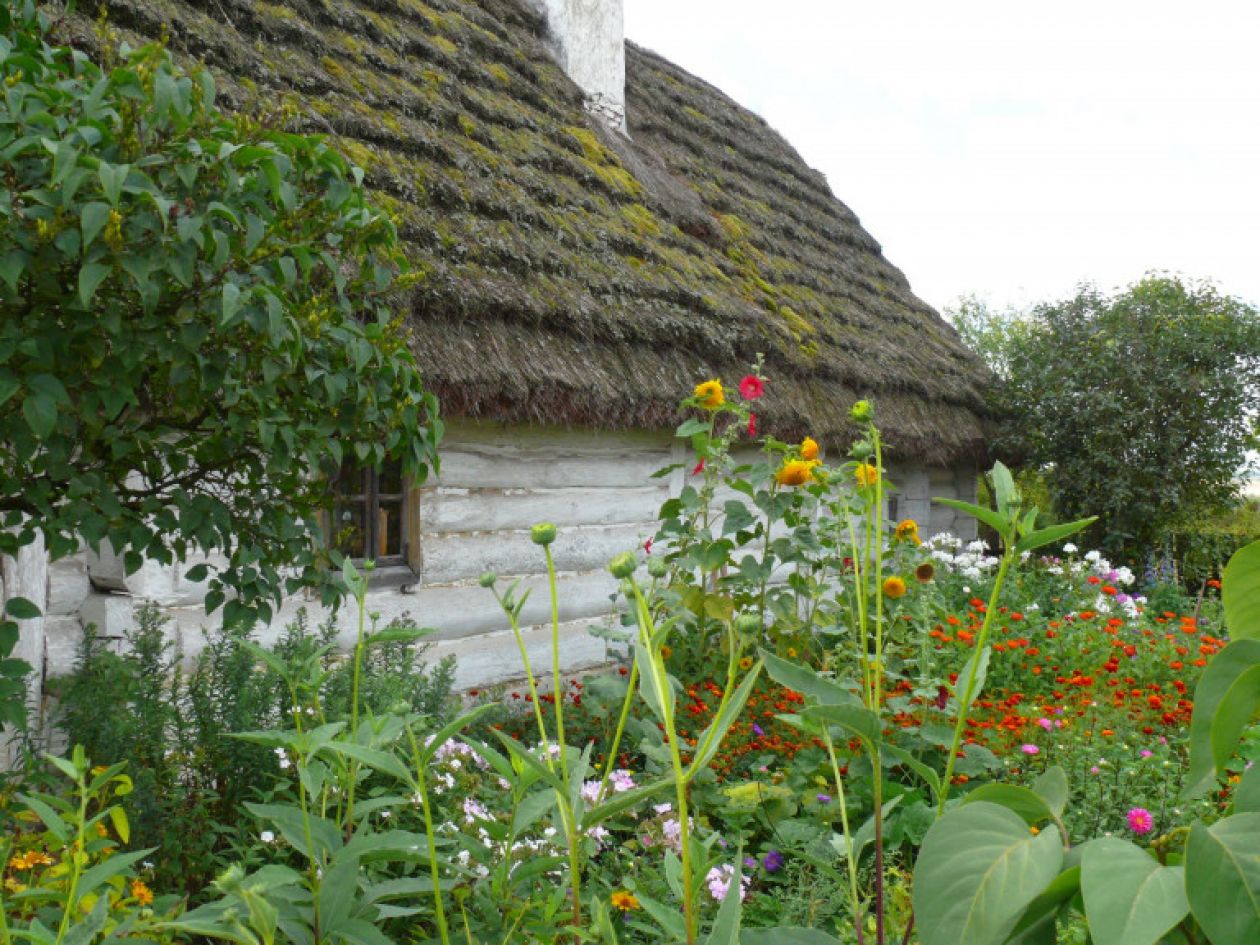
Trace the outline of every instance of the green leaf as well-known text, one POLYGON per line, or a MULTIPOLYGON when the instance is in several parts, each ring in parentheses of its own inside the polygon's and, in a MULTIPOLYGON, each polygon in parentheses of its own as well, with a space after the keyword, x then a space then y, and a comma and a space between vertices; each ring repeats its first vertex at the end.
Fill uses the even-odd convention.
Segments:
POLYGON ((1232 556, 1222 575, 1222 603, 1224 608, 1226 624, 1231 639, 1260 639, 1260 540, 1242 547, 1232 556))
POLYGON ((44 440, 55 430, 57 418, 57 405, 54 399, 46 394, 32 393, 23 400, 23 415, 28 426, 38 439, 44 440))
POLYGON ((781 685, 819 703, 861 706, 861 701, 858 696, 835 681, 821 676, 809 667, 782 659, 768 650, 760 649, 759 654, 765 665, 768 675, 781 685))
POLYGON ((1041 547, 1061 541, 1082 530, 1098 520, 1096 515, 1083 519, 1051 526, 1034 532, 1021 538, 1015 546, 1015 553, 1022 553, 1026 551, 1031 551, 1041 547))
POLYGON ((1030 826, 1035 825, 1045 820, 1053 819, 1054 814, 1044 800, 1032 790, 1017 785, 995 782, 980 785, 963 798, 962 804, 985 802, 1001 805, 1019 816, 1030 826))
POLYGON ((973 651, 959 673, 954 688, 954 693, 958 706, 958 715, 966 716, 971 706, 983 690, 991 655, 991 647, 987 645, 973 651), (966 690, 974 672, 974 680, 971 684, 971 691, 969 695, 966 690))
POLYGON ((1195 689, 1194 704, 1189 736, 1190 748, 1190 765, 1182 795, 1188 798, 1197 796, 1210 788, 1218 771, 1223 770, 1223 763, 1218 764, 1217 753, 1224 745, 1224 730, 1218 726, 1218 712, 1229 697, 1231 710, 1223 721, 1227 725, 1236 723, 1243 697, 1249 688, 1246 681, 1238 691, 1232 688, 1249 673, 1260 669, 1260 641, 1246 639, 1232 641, 1214 657, 1205 669, 1195 689))
POLYGON ((1002 537, 1009 533, 1011 523, 1006 520, 996 511, 971 503, 955 499, 940 497, 934 497, 932 501, 963 512, 982 522, 990 527, 1002 537))
POLYGON ((102 202, 92 202, 84 204, 80 212, 80 223, 83 249, 86 250, 104 228, 108 220, 111 209, 109 204, 102 202))
POLYGON ((89 308, 93 298, 102 281, 111 273, 111 266, 98 262, 86 263, 80 270, 78 278, 78 290, 80 303, 85 308, 89 308))
POLYGON ((1066 773, 1062 767, 1055 765, 1050 767, 1039 776, 1032 785, 1032 789, 1043 801, 1056 818, 1061 818, 1066 808, 1070 795, 1069 784, 1066 773))
POLYGON ((135 863, 150 855, 157 848, 148 848, 135 851, 116 853, 85 871, 80 878, 76 894, 81 899, 91 893, 110 878, 125 872, 135 863))
POLYGON ((709 428, 709 422, 693 418, 686 421, 677 428, 675 436, 682 438, 689 438, 697 434, 706 433, 709 428))
POLYGON ((840 940, 826 933, 815 929, 799 927, 776 927, 778 928, 750 929, 742 931, 739 945, 844 945, 840 940))
POLYGON ((800 713, 807 718, 841 727, 852 736, 859 738, 866 746, 868 751, 874 751, 875 746, 882 741, 882 726, 878 716, 866 708, 858 706, 829 704, 807 705, 800 713))
POLYGON ((1058 876, 1064 855, 1057 832, 1044 831, 1034 837, 1025 821, 1004 807, 980 802, 959 807, 944 814, 927 833, 915 868, 913 887, 913 905, 924 945, 998 945, 1008 936, 1029 904, 1058 876))
POLYGON ((376 770, 390 775, 407 784, 411 784, 411 773, 398 757, 388 752, 347 741, 332 741, 322 750, 350 758, 376 770))
POLYGON ((992 479, 998 512, 1003 519, 1009 520, 1012 512, 1017 511, 1019 503, 1019 495, 1012 476, 1008 468, 998 460, 994 465, 990 474, 992 479))
POLYGON ((1209 827, 1197 822, 1192 825, 1186 847, 1185 873, 1187 894, 1192 914, 1214 945, 1256 945, 1260 938, 1260 813, 1243 813, 1226 818, 1209 827))
POLYGON ((12 597, 7 600, 4 607, 5 613, 18 620, 33 619, 40 617, 42 613, 39 607, 29 600, 23 597, 12 597))
POLYGON ((1060 909, 1079 893, 1081 869, 1079 865, 1069 867, 1054 880, 1047 889, 1033 900, 1024 912, 1005 945, 1058 945, 1056 920, 1060 909))
POLYGON ((221 309, 222 313, 220 324, 227 324, 236 314, 243 304, 241 288, 231 282, 225 282, 222 289, 221 309))
POLYGON ((1244 771, 1240 781, 1234 790, 1233 799, 1235 813, 1260 813, 1260 765, 1253 765, 1244 771))
POLYGON ((1163 866, 1148 853, 1130 842, 1116 838, 1103 837, 1087 844, 1082 857, 1081 887, 1091 936, 1096 945, 1155 945, 1165 933, 1182 920, 1190 910, 1185 891, 1185 872, 1181 866, 1163 866))
POLYGON ((488 703, 477 707, 457 717, 433 734, 423 746, 420 753, 422 763, 426 764, 441 747, 458 733, 468 727, 487 714, 498 707, 493 703, 488 703))
POLYGON ((122 188, 130 169, 130 165, 112 165, 102 160, 97 171, 103 192, 110 204, 117 205, 121 197, 122 188))
POLYGON ((589 829, 626 810, 634 807, 646 800, 662 792, 673 785, 673 778, 666 778, 626 791, 612 794, 607 800, 586 811, 581 820, 584 829, 589 829))
POLYGON ((759 660, 747 673, 734 693, 697 741, 697 752, 689 767, 689 771, 693 774, 707 767, 719 750, 731 726, 741 715, 746 704, 760 675, 762 664, 759 660))

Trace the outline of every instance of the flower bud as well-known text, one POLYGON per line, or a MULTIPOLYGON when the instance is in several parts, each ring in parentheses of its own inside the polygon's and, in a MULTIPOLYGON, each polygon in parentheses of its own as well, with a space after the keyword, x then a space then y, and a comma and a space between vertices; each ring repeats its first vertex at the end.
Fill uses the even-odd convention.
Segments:
POLYGON ((870 422, 873 417, 873 408, 870 401, 863 399, 854 403, 850 410, 850 418, 856 422, 863 423, 870 422))
POLYGON ((649 575, 654 578, 663 578, 668 572, 668 564, 663 558, 657 557, 653 557, 648 559, 647 566, 649 575))
POLYGON ((557 527, 552 523, 540 523, 532 526, 530 536, 532 541, 537 545, 546 546, 554 542, 557 535, 557 527))
POLYGON ((479 583, 482 588, 488 589, 493 587, 497 580, 497 575, 491 571, 487 571, 480 576, 479 583))
POLYGON ((637 560, 633 552, 626 551, 616 556, 608 563, 608 569, 613 576, 620 579, 625 579, 631 577, 637 568, 637 560))
POLYGON ((763 628, 763 621, 761 615, 748 613, 738 615, 734 622, 734 627, 737 633, 744 637, 754 637, 759 635, 763 628))
POLYGON ((861 440, 854 443, 850 449, 848 454, 849 458, 861 461, 872 455, 874 451, 871 443, 865 440, 861 440))

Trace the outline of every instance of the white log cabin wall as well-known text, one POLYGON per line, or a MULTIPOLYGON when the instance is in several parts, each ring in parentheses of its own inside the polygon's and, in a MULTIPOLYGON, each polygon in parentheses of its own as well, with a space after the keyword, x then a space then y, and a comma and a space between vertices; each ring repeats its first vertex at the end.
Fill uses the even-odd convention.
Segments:
MULTIPOLYGON (((553 521, 560 530, 553 548, 557 568, 564 670, 581 671, 608 661, 604 641, 587 632, 590 626, 610 618, 615 583, 604 567, 616 553, 639 548, 655 531, 659 506, 689 479, 692 460, 667 432, 601 432, 457 422, 451 424, 442 448, 441 476, 414 493, 408 530, 414 571, 369 592, 368 607, 383 624, 404 615, 436 631, 429 660, 452 654, 458 661, 457 686, 463 688, 519 679, 523 670, 506 621, 492 593, 478 585, 481 573, 495 571, 503 588, 519 577, 531 593, 522 615, 531 662, 548 667, 550 605, 542 549, 530 542, 529 528, 538 521, 553 521), (675 462, 687 467, 653 480, 652 473, 675 462)), ((85 624, 94 624, 103 638, 120 641, 143 600, 156 601, 171 618, 172 640, 187 660, 204 647, 203 587, 182 577, 191 564, 166 567, 150 563, 128 577, 115 556, 83 552, 44 566, 44 577, 32 576, 31 561, 44 556, 32 549, 4 565, 5 580, 45 607, 45 619, 23 627, 22 656, 36 666, 40 680, 72 670, 85 624)), ((897 519, 916 518, 925 535, 946 531, 974 538, 973 523, 930 501, 933 496, 974 497, 975 470, 900 466, 890 468, 890 478, 900 491, 889 511, 897 519)), ((272 642, 304 606, 314 625, 324 618, 317 602, 298 595, 288 601, 269 626, 257 630, 260 642, 272 642)), ((342 645, 352 645, 357 621, 351 607, 343 607, 337 617, 342 645)))

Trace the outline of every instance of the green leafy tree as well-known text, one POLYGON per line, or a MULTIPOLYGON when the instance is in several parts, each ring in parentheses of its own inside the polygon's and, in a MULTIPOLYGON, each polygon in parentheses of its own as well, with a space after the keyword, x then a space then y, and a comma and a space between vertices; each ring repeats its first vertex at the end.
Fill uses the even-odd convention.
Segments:
POLYGON ((1260 318, 1255 309, 1207 284, 1153 274, 1111 296, 1085 285, 1069 300, 1037 306, 1026 314, 996 313, 970 298, 953 315, 964 338, 988 359, 999 379, 992 396, 1002 423, 994 447, 1042 473, 1062 518, 1098 514, 1097 538, 1111 553, 1132 556, 1164 543, 1171 531, 1225 506, 1235 494, 1237 473, 1256 444, 1256 408, 1260 400, 1260 318))
POLYGON ((133 571, 147 558, 166 563, 195 551, 218 553, 221 567, 192 569, 190 578, 210 577, 209 610, 228 600, 225 619, 269 614, 279 595, 305 585, 321 587, 326 601, 337 599, 336 554, 318 551, 318 513, 327 498, 326 476, 348 458, 369 465, 401 459, 405 473, 421 481, 433 463, 441 429, 435 397, 424 391, 403 324, 391 306, 409 279, 393 222, 364 197, 361 174, 319 138, 284 132, 286 109, 227 116, 216 107, 214 82, 207 71, 182 72, 159 44, 129 51, 103 36, 102 65, 51 40, 47 7, 27 0, 0 0, 0 423, 0 553, 11 553, 41 530, 54 557, 107 540, 133 571))

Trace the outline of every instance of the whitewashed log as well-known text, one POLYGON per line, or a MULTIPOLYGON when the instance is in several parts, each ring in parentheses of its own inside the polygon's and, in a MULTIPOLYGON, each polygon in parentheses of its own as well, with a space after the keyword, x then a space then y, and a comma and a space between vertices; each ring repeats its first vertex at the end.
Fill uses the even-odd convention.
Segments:
POLYGON ((91 583, 89 577, 85 551, 50 562, 48 568, 47 615, 73 615, 77 613, 83 602, 91 591, 91 583))
MULTIPOLYGON (((426 586, 476 578, 487 570, 503 575, 537 574, 546 569, 542 549, 531 541, 529 530, 475 534, 427 535, 423 543, 423 580, 426 586)), ((557 569, 567 571, 582 571, 602 569, 611 558, 622 552, 639 548, 655 531, 655 525, 646 523, 622 526, 561 528, 552 549, 557 569)))
POLYGON ((537 522, 550 521, 560 526, 586 526, 654 522, 662 503, 669 497, 665 485, 646 485, 640 488, 482 489, 435 488, 423 491, 421 501, 421 519, 422 537, 428 533, 479 532, 527 529, 537 522))
MULTIPOLYGON (((19 638, 10 658, 25 660, 33 670, 27 678, 28 703, 36 717, 31 720, 38 726, 40 722, 38 715, 42 702, 42 685, 44 676, 45 620, 48 581, 47 558, 42 534, 37 533, 34 541, 18 549, 17 554, 0 558, 0 571, 3 575, 4 602, 16 598, 24 598, 42 611, 38 617, 18 621, 19 638)), ((0 767, 10 766, 14 759, 14 746, 10 744, 9 733, 6 726, 0 733, 0 767)))
POLYGON ((650 451, 597 449, 547 452, 468 445, 449 448, 442 452, 441 473, 434 484, 447 487, 486 488, 565 488, 591 486, 635 488, 651 482, 651 475, 669 464, 670 452, 664 449, 650 451))
POLYGON ((51 615, 45 621, 45 656, 46 676, 49 678, 66 675, 73 672, 77 663, 84 635, 83 624, 78 615, 51 615))

